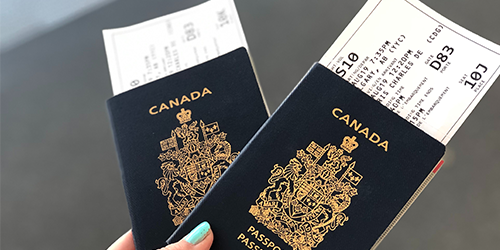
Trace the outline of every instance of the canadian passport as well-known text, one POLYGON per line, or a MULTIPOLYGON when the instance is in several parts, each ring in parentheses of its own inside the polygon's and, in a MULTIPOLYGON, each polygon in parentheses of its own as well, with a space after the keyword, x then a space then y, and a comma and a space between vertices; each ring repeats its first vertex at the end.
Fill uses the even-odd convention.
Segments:
POLYGON ((156 249, 165 245, 165 241, 196 205, 235 159, 246 144, 269 116, 246 49, 240 48, 209 61, 118 95, 108 100, 107 104, 119 160, 125 192, 129 208, 136 249, 156 249))
POLYGON ((270 249, 274 250, 349 249, 368 249, 376 247, 437 171, 438 162, 444 154, 445 146, 394 113, 321 65, 316 63, 287 98, 250 141, 230 167, 167 242, 174 242, 180 239, 200 222, 207 221, 211 224, 215 239, 211 249, 270 249))

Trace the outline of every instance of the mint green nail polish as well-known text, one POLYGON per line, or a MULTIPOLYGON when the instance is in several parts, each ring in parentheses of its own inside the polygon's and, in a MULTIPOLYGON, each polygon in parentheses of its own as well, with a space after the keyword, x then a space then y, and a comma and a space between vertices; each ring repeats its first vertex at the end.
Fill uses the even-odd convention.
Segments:
POLYGON ((197 244, 203 240, 209 232, 210 226, 208 222, 204 221, 205 222, 200 223, 197 227, 192 230, 189 234, 184 237, 184 240, 194 245, 197 244))

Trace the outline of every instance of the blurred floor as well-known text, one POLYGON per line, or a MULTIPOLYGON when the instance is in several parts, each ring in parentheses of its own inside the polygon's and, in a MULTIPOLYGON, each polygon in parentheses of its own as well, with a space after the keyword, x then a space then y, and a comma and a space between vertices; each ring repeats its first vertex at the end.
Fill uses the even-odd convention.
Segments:
MULTIPOLYGON (((201 0, 183 1, 173 0, 135 1, 123 0, 106 5, 19 46, 0 54, 1 66, 1 242, 0 248, 12 250, 23 249, 103 249, 129 228, 130 224, 104 101, 112 96, 101 30, 128 25, 176 11, 203 1, 201 0)), ((500 244, 500 131, 500 117, 497 109, 500 105, 500 84, 496 82, 449 144, 445 165, 416 202, 383 242, 378 249, 497 249, 500 244)), ((315 61, 321 57, 365 2, 364 0, 284 1, 255 0, 251 1, 237 0, 236 2, 262 88, 271 110, 275 109, 315 61)), ((438 2, 426 0, 423 2, 462 26, 500 45, 500 33, 497 26, 500 22, 500 0, 443 0, 438 2)))
POLYGON ((115 0, 49 0, 41 1, 19 0, 0 0, 0 28, 1 32, 0 41, 0 51, 3 52, 16 47, 40 35, 53 30, 111 2, 115 0))

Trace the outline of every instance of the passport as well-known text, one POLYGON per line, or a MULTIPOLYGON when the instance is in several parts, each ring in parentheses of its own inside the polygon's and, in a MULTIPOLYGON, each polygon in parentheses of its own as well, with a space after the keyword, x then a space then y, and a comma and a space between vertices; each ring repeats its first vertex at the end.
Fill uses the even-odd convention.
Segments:
POLYGON ((320 64, 316 63, 275 112, 258 131, 224 174, 167 241, 172 242, 178 241, 200 222, 208 221, 211 225, 215 238, 211 249, 270 249, 274 250, 349 249, 366 249, 375 248, 418 196, 439 169, 445 146, 320 64))
POLYGON ((108 100, 107 104, 121 171, 123 183, 128 204, 136 249, 156 249, 165 245, 165 241, 196 205, 235 159, 246 144, 268 117, 268 113, 246 49, 240 48, 219 57, 185 70, 117 95, 108 100))

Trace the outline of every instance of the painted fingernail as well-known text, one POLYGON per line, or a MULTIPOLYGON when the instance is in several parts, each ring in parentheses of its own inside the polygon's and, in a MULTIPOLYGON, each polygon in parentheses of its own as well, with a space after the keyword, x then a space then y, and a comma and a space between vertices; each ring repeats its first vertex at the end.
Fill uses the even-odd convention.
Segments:
POLYGON ((187 242, 193 244, 193 245, 197 244, 203 240, 207 235, 209 231, 210 228, 210 224, 207 222, 205 221, 201 223, 195 228, 187 235, 184 238, 187 242))

